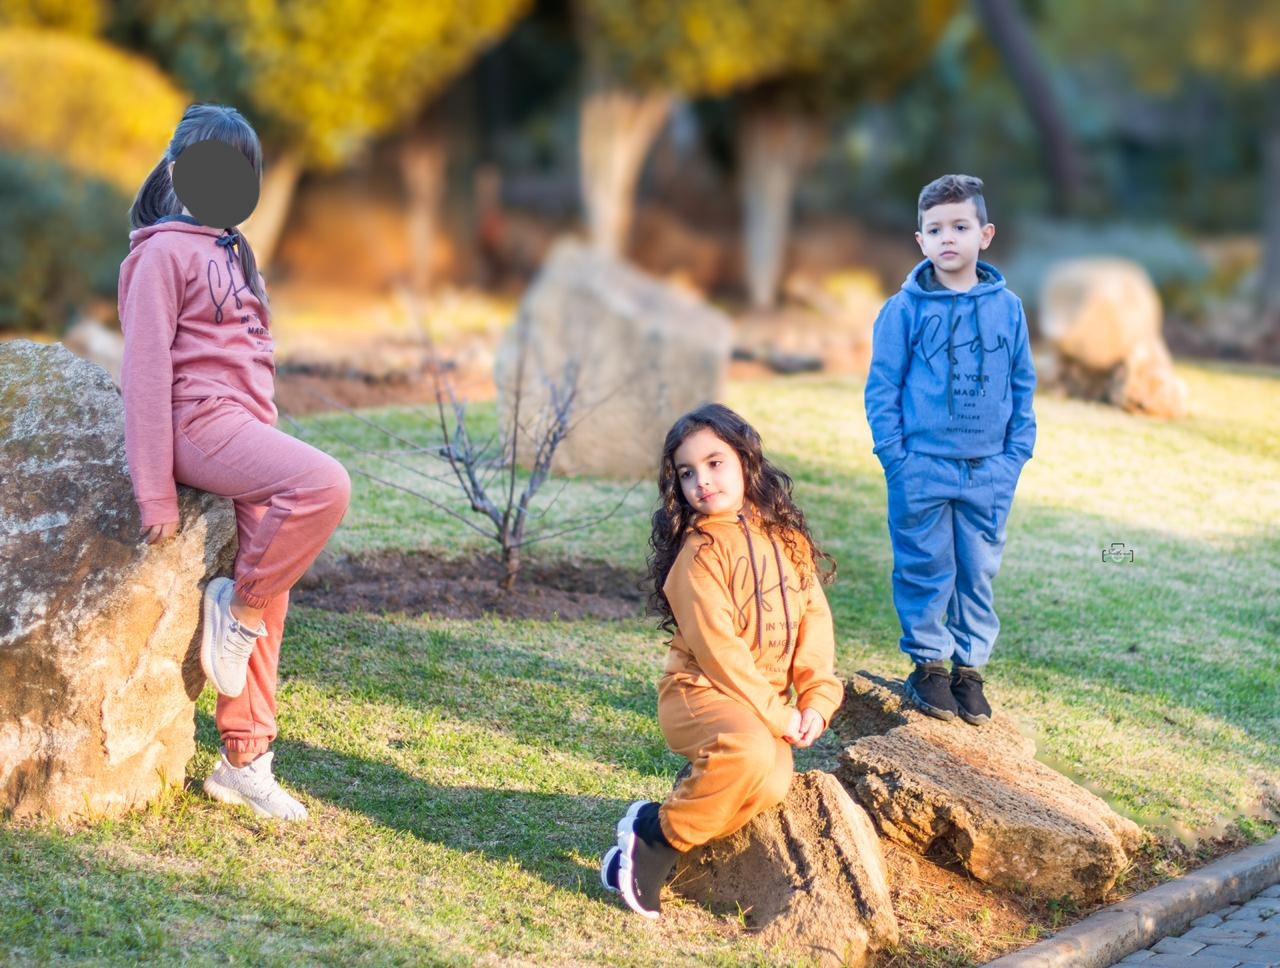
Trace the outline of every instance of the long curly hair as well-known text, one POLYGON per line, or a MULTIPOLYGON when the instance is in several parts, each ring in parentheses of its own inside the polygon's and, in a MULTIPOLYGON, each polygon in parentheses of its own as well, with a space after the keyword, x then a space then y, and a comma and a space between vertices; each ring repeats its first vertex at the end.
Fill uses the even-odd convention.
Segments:
POLYGON ((808 527, 804 515, 792 499, 793 479, 764 457, 760 435, 744 418, 724 405, 708 403, 680 417, 670 429, 665 439, 658 476, 659 504, 653 515, 648 563, 649 611, 660 618, 659 628, 671 633, 675 628, 675 619, 662 588, 689 530, 713 540, 697 523, 698 512, 688 503, 681 487, 675 465, 675 452, 690 435, 707 428, 738 454, 744 478, 744 501, 754 509, 765 535, 782 541, 806 588, 814 578, 827 585, 835 576, 836 560, 819 548, 808 527))

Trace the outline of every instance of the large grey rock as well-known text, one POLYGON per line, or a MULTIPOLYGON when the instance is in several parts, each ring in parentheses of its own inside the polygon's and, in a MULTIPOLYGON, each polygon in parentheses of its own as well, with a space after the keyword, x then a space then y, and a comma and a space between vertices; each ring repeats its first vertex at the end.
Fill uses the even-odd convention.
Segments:
POLYGON ((1040 331, 1056 352, 1056 380, 1072 395, 1109 402, 1126 410, 1164 418, 1182 417, 1187 409, 1187 386, 1174 372, 1172 360, 1162 336, 1162 311, 1159 295, 1142 266, 1117 258, 1067 260, 1054 267, 1046 279, 1040 299, 1040 331))
POLYGON ((1011 721, 998 710, 990 724, 975 728, 958 720, 943 722, 921 714, 903 699, 902 683, 860 673, 847 682, 844 702, 831 725, 847 744, 838 774, 871 816, 884 837, 923 854, 945 844, 976 879, 1014 890, 1031 890, 1043 896, 1094 900, 1106 894, 1142 838, 1138 826, 1115 813, 1103 800, 1034 759, 1034 743, 1019 734, 1011 721))
POLYGON ((121 396, 104 371, 60 347, 15 340, 0 344, 0 685, 0 812, 55 817, 112 813, 149 802, 168 783, 180 782, 194 748, 194 701, 204 682, 194 647, 203 585, 212 574, 229 572, 235 552, 235 523, 229 501, 179 487, 180 531, 175 539, 152 547, 139 542, 139 519, 126 469, 121 396))
POLYGON ((680 856, 670 886, 673 891, 707 905, 745 913, 747 922, 765 945, 786 944, 816 963, 866 966, 873 953, 898 942, 898 927, 891 903, 885 863, 877 835, 865 811, 852 801, 835 776, 819 770, 796 775, 784 803, 755 818, 738 832, 680 856))
POLYGON ((504 429, 515 421, 515 399, 520 388, 521 462, 530 461, 551 412, 552 389, 577 385, 570 431, 556 451, 553 468, 556 473, 632 479, 653 477, 666 431, 678 416, 702 403, 721 399, 731 348, 731 326, 726 316, 701 300, 656 281, 633 268, 603 256, 572 240, 558 242, 522 303, 517 320, 504 337, 495 362, 495 381, 504 429))

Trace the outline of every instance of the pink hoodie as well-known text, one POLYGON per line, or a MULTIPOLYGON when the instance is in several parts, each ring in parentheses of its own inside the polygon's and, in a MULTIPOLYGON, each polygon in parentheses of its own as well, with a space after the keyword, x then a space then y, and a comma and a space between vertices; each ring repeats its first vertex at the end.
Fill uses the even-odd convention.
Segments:
POLYGON ((118 309, 125 342, 122 376, 125 422, 126 453, 143 527, 178 520, 176 488, 173 476, 173 402, 218 396, 233 399, 264 423, 275 425, 273 340, 265 310, 244 279, 235 250, 217 243, 224 230, 182 221, 168 221, 132 231, 131 251, 120 267, 118 309))

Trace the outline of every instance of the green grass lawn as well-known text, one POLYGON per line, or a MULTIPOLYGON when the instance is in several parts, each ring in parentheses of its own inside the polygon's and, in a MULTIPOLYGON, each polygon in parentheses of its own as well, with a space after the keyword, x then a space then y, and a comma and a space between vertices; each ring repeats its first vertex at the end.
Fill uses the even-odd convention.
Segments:
MULTIPOLYGON (((313 814, 306 826, 276 825, 210 804, 194 786, 135 816, 73 828, 0 824, 0 960, 7 963, 432 964, 790 964, 786 953, 762 950, 731 917, 676 903, 656 925, 629 914, 599 890, 595 859, 628 801, 664 795, 682 761, 666 751, 654 715, 663 648, 650 623, 447 621, 403 615, 341 615, 297 607, 290 616, 282 662, 277 770, 313 814)), ((1021 481, 996 594, 1003 627, 989 675, 989 694, 1036 735, 1043 757, 1152 829, 1202 837, 1280 797, 1280 610, 1280 373, 1197 364, 1179 368, 1190 387, 1194 414, 1175 424, 1144 421, 1101 406, 1044 397, 1037 402, 1040 441, 1021 481), (1136 552, 1132 564, 1104 563, 1100 550, 1119 540, 1136 552)), ((797 493, 821 542, 840 562, 840 578, 829 592, 837 618, 838 670, 904 673, 890 591, 883 481, 871 450, 858 383, 845 378, 731 384, 729 400, 761 429, 768 453, 798 478, 797 493)), ((352 510, 330 547, 341 553, 407 547, 463 554, 484 545, 464 527, 415 498, 356 479, 352 510)), ((605 526, 537 545, 539 555, 594 558, 641 569, 654 486, 646 482, 605 526)), ((901 964, 971 965, 984 942, 943 932, 906 939, 901 964)), ((403 450, 347 416, 303 420, 303 435, 354 461, 347 444, 403 450)), ((574 480, 561 498, 566 512, 623 499, 627 486, 574 480)), ((198 752, 189 775, 202 779, 217 753, 209 691, 197 707, 198 752)), ((414 439, 428 440, 424 411, 382 411, 372 416, 414 439)), ((380 475, 443 495, 442 485, 364 456, 360 463, 380 475)), ((801 757, 801 767, 830 755, 830 743, 801 757)), ((492 407, 476 412, 492 426, 492 407)))

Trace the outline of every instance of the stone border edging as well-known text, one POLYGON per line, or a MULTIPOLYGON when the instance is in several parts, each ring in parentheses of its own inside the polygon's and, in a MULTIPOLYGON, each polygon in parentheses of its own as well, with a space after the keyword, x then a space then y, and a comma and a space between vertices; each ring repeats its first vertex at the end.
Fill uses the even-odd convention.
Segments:
POLYGON ((1280 880, 1280 834, 1265 842, 1240 851, 1152 889, 1098 911, 1044 941, 989 962, 984 968, 1107 968, 1130 953, 1143 949, 1164 937, 1179 933, 1194 919, 1247 898, 1280 880))

